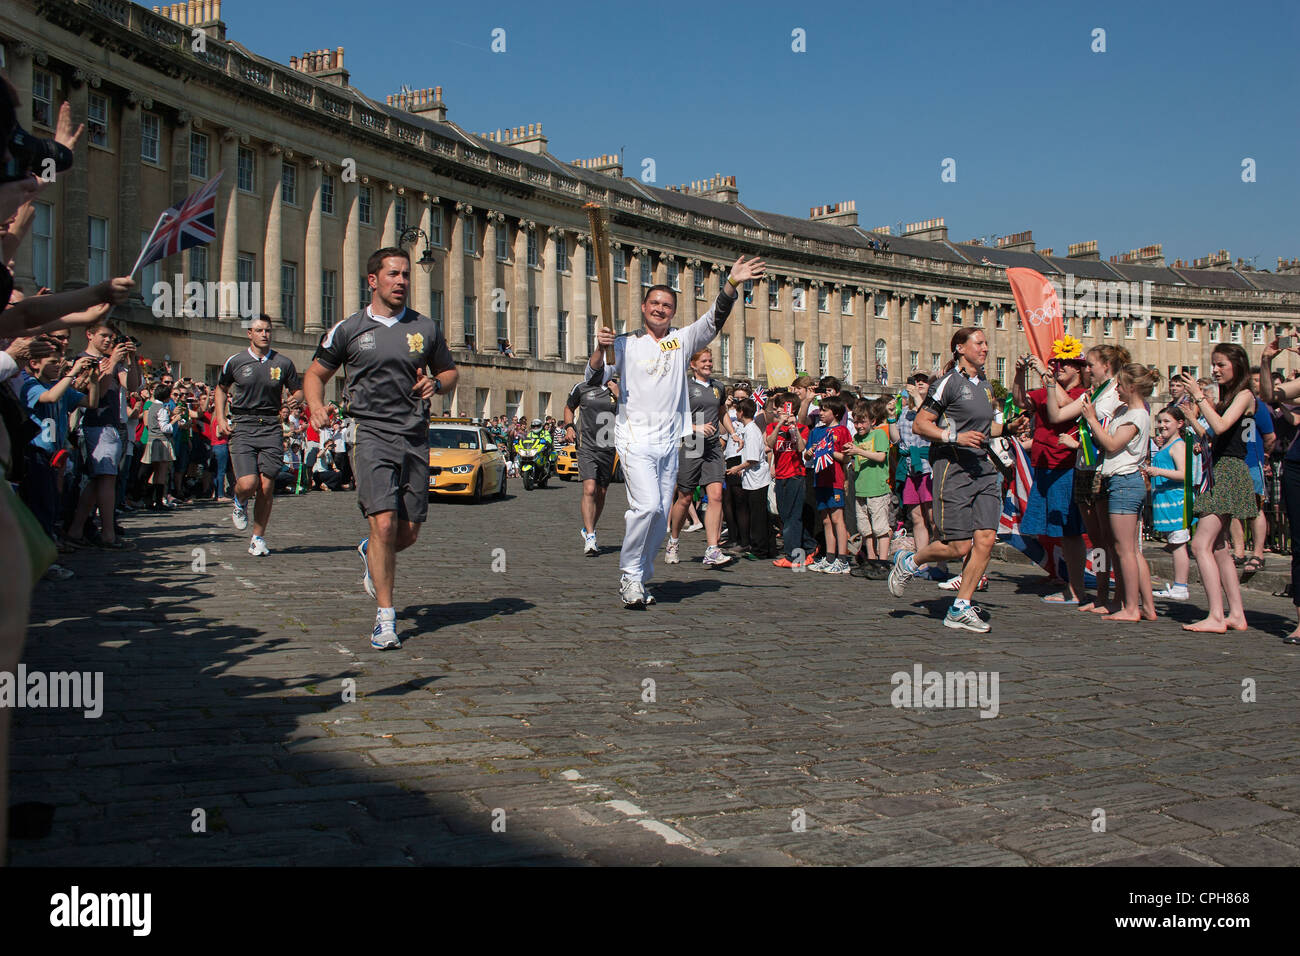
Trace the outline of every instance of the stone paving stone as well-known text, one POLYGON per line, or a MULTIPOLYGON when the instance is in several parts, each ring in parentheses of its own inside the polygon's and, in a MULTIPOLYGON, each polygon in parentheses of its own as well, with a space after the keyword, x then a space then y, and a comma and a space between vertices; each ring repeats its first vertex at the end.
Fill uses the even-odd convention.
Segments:
MULTIPOLYGON (((1134 632, 1099 627, 1088 615, 1045 614, 1034 593, 1016 593, 1026 568, 995 564, 987 600, 995 630, 957 638, 933 616, 945 601, 931 583, 915 582, 900 602, 876 582, 795 578, 754 561, 706 574, 695 561, 660 568, 659 605, 628 613, 617 604, 617 545, 624 486, 612 486, 600 558, 584 559, 571 542, 578 490, 567 486, 470 508, 433 503, 425 538, 399 561, 398 612, 404 650, 382 654, 367 647, 373 604, 359 589, 352 546, 364 528, 350 495, 310 495, 277 503, 271 560, 248 558, 221 509, 202 506, 126 518, 145 548, 116 562, 96 552, 67 555, 79 587, 38 586, 25 662, 30 669, 67 670, 66 659, 105 674, 105 715, 96 721, 58 710, 15 712, 11 797, 56 803, 55 832, 44 841, 13 841, 14 864, 300 865, 817 864, 945 865, 1258 863, 1290 859, 1300 839, 1291 808, 1300 802, 1300 747, 1290 730, 1294 659, 1255 632, 1190 641, 1176 626, 1194 607, 1134 632), (982 720, 973 709, 894 709, 891 676, 918 663, 926 670, 999 672, 1000 716, 982 720), (674 847, 612 805, 621 800, 691 841, 674 847), (188 570, 192 541, 209 548, 208 574, 188 570), (496 540, 510 553, 505 575, 489 569, 496 540), (1259 702, 1240 703, 1241 677, 1257 678, 1259 702), (209 834, 189 832, 194 807, 209 810, 209 834), (1107 809, 1109 833, 1089 832, 1091 809, 1107 809), (490 832, 491 809, 507 810, 508 833, 490 832), (805 811, 808 832, 790 831, 793 808, 805 811), (657 701, 641 701, 643 678, 656 679, 657 701), (343 702, 343 679, 356 680, 357 700, 343 702)), ((1266 620, 1291 618, 1290 601, 1250 591, 1250 613, 1266 620)))
POLYGON ((1300 848, 1279 842, 1257 833, 1246 833, 1220 836, 1186 844, 1188 850, 1208 857, 1225 866, 1261 866, 1294 867, 1300 864, 1300 848))
POLYGON ((1219 799, 1181 804, 1168 810, 1168 814, 1219 832, 1241 830, 1260 824, 1296 819, 1296 815, 1282 811, 1257 802, 1237 797, 1229 797, 1219 799))

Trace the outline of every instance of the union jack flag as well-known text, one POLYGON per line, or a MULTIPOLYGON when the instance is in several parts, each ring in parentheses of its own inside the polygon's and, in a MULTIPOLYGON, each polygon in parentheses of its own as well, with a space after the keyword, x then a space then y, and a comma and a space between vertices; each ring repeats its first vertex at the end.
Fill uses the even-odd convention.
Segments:
POLYGON ((163 223, 156 230, 152 241, 142 254, 138 268, 197 245, 207 244, 215 239, 215 208, 217 192, 222 173, 218 175, 181 203, 167 210, 162 216, 163 223))
POLYGON ((763 409, 766 405, 768 394, 766 388, 760 385, 754 388, 752 396, 758 408, 763 409))
POLYGON ((818 473, 831 466, 834 462, 833 454, 834 450, 834 437, 828 434, 813 447, 813 456, 814 472, 818 473))
MULTIPOLYGON (((1068 576, 1063 555, 1059 554, 1053 541, 1050 549, 1044 547, 1039 538, 1023 536, 1019 526, 1026 513, 1034 477, 1032 467, 1023 448, 1018 441, 1013 439, 1008 442, 1014 458, 1013 476, 1008 483, 998 530, 998 537, 1010 544, 1046 570, 1054 570, 1057 576, 1064 579, 1068 576)), ((1099 555, 1095 552, 1087 535, 1085 533, 1085 586, 1095 586, 1099 555)))

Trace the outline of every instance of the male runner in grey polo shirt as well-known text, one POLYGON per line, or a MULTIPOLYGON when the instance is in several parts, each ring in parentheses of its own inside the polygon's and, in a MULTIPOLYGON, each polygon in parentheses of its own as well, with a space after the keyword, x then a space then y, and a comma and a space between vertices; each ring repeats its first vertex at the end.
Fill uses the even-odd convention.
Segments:
POLYGON ((585 556, 599 555, 595 527, 603 510, 608 486, 612 480, 616 453, 613 438, 614 423, 617 415, 618 389, 617 379, 612 379, 606 385, 585 381, 577 383, 571 391, 567 400, 564 421, 565 435, 571 429, 578 440, 577 453, 579 476, 584 488, 580 509, 583 525, 580 532, 583 538, 585 556), (575 412, 579 423, 574 425, 575 412))
POLYGON ((405 306, 410 280, 410 256, 398 247, 378 249, 367 262, 367 276, 372 295, 370 306, 335 325, 323 337, 304 379, 304 390, 315 428, 326 427, 329 413, 324 401, 324 384, 340 366, 347 365, 350 412, 357 425, 351 457, 360 507, 371 532, 357 547, 366 568, 362 586, 379 602, 371 646, 383 650, 402 646, 396 634, 393 590, 397 552, 414 545, 428 508, 428 403, 436 393, 452 391, 459 376, 446 342, 436 322, 405 306))
POLYGON ((216 388, 215 417, 217 435, 229 437, 229 455, 236 478, 232 522, 236 529, 243 530, 248 526, 247 501, 255 496, 253 531, 248 551, 255 557, 270 554, 263 537, 272 511, 275 478, 281 470, 283 454, 282 431, 278 417, 285 390, 300 400, 302 385, 294 363, 287 356, 270 349, 272 323, 268 316, 262 315, 248 322, 249 348, 230 357, 223 366, 216 388))

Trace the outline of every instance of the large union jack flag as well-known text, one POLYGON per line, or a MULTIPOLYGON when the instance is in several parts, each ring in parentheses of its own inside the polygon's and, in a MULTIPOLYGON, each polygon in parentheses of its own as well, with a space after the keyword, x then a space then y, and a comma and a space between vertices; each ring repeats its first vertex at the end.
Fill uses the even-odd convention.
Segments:
POLYGON ((152 241, 142 254, 139 266, 141 267, 194 246, 206 244, 215 239, 215 207, 218 188, 222 173, 218 175, 181 203, 167 210, 162 217, 162 223, 156 230, 152 241))

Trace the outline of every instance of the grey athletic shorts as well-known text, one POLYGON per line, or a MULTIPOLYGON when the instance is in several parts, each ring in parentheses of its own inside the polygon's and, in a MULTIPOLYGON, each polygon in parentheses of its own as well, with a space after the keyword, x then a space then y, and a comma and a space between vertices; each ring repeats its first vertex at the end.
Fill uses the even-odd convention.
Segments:
POLYGON ((360 509, 366 517, 385 511, 396 511, 399 518, 418 523, 425 522, 428 508, 429 450, 425 434, 410 436, 377 432, 364 423, 358 423, 355 444, 350 450, 360 509))
POLYGON ((280 473, 284 463, 283 428, 277 419, 250 419, 236 420, 228 444, 229 457, 237 480, 248 475, 257 474, 273 479, 280 473))
POLYGON ((723 445, 714 438, 701 439, 697 443, 683 442, 679 454, 678 472, 676 482, 679 489, 691 491, 697 486, 706 487, 713 483, 723 483, 725 478, 725 463, 723 445))
POLYGON ((976 530, 996 530, 999 524, 1002 508, 1002 478, 990 462, 968 467, 951 459, 932 461, 933 477, 933 519, 941 540, 947 542, 973 539, 976 530))
POLYGON ((579 476, 582 481, 595 480, 600 487, 606 487, 612 482, 615 454, 615 448, 595 448, 589 450, 585 447, 578 450, 577 457, 579 476))

